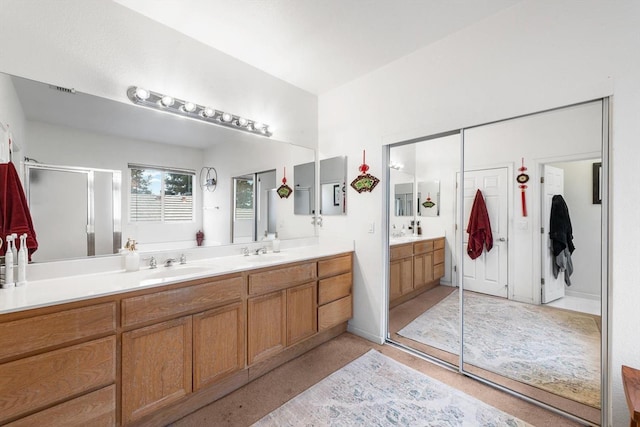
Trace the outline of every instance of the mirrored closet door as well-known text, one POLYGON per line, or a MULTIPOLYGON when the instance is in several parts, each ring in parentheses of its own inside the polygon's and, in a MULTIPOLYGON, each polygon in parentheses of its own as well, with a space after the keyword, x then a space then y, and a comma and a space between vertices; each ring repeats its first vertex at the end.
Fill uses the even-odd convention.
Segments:
POLYGON ((388 340, 456 366, 467 375, 478 377, 594 425, 601 424, 601 366, 603 319, 601 308, 606 289, 606 229, 606 183, 608 135, 608 99, 593 101, 460 130, 452 134, 389 147, 390 166, 410 164, 405 173, 390 168, 389 182, 390 204, 389 221, 390 263, 388 340), (398 210, 394 190, 405 182, 413 184, 414 207, 410 217, 395 216, 398 210), (438 190, 420 191, 420 182, 438 181, 438 190), (440 203, 439 215, 425 216, 425 207, 440 203), (431 280, 426 286, 418 286, 429 273, 431 280))

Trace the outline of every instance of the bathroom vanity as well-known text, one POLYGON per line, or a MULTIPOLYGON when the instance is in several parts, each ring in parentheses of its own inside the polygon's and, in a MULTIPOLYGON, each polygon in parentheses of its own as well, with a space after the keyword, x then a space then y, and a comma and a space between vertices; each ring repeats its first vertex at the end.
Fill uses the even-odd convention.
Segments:
POLYGON ((61 278, 3 292, 0 296, 5 301, 0 312, 0 424, 12 426, 49 425, 165 425, 225 395, 269 371, 345 331, 348 319, 352 318, 352 251, 301 249, 290 255, 275 254, 222 257, 212 260, 202 260, 165 270, 147 270, 131 273, 118 272, 61 278), (47 304, 43 286, 61 286, 60 295, 47 304))
POLYGON ((444 257, 445 237, 430 238, 410 237, 392 238, 390 249, 390 291, 389 304, 391 308, 411 299, 423 292, 436 286, 440 283, 440 278, 444 276, 444 257))

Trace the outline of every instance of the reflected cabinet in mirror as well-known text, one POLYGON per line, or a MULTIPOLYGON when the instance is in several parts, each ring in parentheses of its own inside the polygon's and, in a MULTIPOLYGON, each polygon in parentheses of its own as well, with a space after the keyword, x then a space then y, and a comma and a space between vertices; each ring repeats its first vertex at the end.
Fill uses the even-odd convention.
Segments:
MULTIPOLYGON (((603 252, 609 243, 602 238, 602 204, 593 203, 593 165, 603 162, 603 170, 607 170, 602 154, 607 146, 607 100, 598 100, 461 130, 447 149, 457 155, 462 138, 464 170, 458 158, 448 162, 442 158, 446 150, 436 145, 447 139, 437 138, 412 144, 416 151, 415 182, 422 201, 436 193, 440 200, 440 215, 431 217, 421 210, 413 220, 421 222, 424 237, 390 237, 390 285, 389 339, 458 366, 462 359, 464 371, 591 423, 599 425, 601 414, 602 291, 607 287, 603 280, 603 252), (446 273, 437 283, 422 291, 417 289, 419 271, 427 261, 419 260, 418 242, 435 237, 429 234, 430 225, 439 229, 445 237, 444 271, 454 270, 447 281, 446 273), (440 193, 423 186, 419 183, 438 181, 440 193)), ((439 259, 434 243, 433 259, 439 259)), ((392 159, 396 148, 392 146, 389 151, 392 159)))
POLYGON ((294 216, 294 197, 280 199, 274 195, 285 170, 292 171, 294 166, 315 161, 315 150, 274 139, 253 135, 74 91, 65 91, 50 85, 0 73, 0 86, 6 95, 2 101, 3 111, 11 111, 12 127, 20 131, 13 160, 23 176, 40 248, 33 255, 34 262, 116 253, 128 237, 137 240, 139 250, 181 250, 197 247, 196 232, 204 232, 203 246, 211 246, 254 241, 276 233, 283 239, 316 235, 314 225, 294 216), (238 177, 250 176, 251 186, 238 187, 238 177))

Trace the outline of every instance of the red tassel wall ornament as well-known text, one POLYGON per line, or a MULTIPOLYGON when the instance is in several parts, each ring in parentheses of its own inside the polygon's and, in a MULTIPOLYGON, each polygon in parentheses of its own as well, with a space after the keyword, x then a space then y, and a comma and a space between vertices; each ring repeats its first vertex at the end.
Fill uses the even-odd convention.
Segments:
POLYGON ((277 190, 277 194, 278 194, 280 198, 287 198, 291 195, 293 191, 286 183, 287 183, 286 174, 286 167, 283 168, 283 173, 282 184, 277 190))
POLYGON ((519 187, 521 190, 522 217, 527 217, 526 194, 527 185, 525 185, 529 180, 529 175, 524 172, 528 170, 524 165, 524 158, 522 158, 522 166, 518 169, 520 172, 516 179, 519 184, 519 187))
POLYGON ((360 175, 353 180, 350 185, 359 193, 366 192, 371 192, 379 182, 379 179, 374 176, 367 173, 370 167, 366 164, 365 157, 365 150, 363 150, 363 163, 359 166, 360 175))

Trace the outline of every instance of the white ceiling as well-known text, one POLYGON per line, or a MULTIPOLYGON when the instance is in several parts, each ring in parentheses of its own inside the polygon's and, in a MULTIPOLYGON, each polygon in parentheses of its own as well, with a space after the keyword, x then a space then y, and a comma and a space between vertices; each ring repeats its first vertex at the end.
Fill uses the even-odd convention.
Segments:
POLYGON ((113 0, 124 6, 281 79, 314 94, 320 94, 339 86, 447 36, 517 3, 522 0, 162 0, 113 0))

